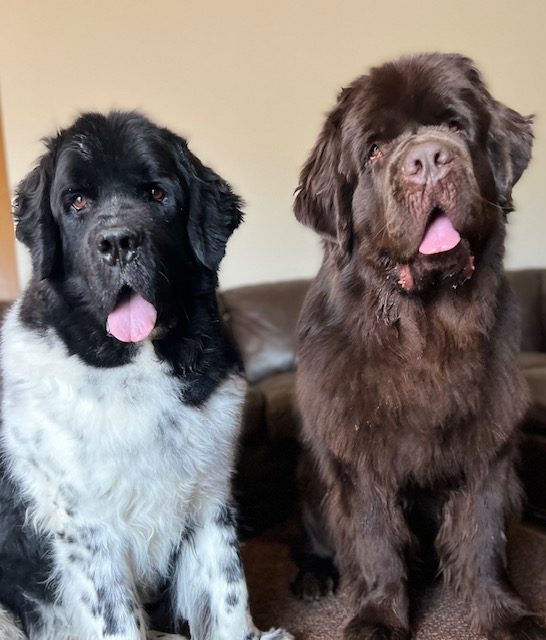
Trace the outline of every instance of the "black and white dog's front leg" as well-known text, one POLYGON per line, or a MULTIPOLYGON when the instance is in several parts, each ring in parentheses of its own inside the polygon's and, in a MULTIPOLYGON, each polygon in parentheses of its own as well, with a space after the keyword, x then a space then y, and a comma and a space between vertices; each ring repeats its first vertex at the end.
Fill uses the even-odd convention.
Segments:
MULTIPOLYGON (((124 553, 123 547, 96 526, 74 528, 56 537, 54 544, 54 555, 55 569, 62 605, 66 611, 75 638, 88 640, 146 640, 146 623, 144 613, 135 591, 132 574, 124 553)), ((51 640, 55 639, 61 635, 52 635, 51 640)))
POLYGON ((241 561, 232 506, 227 505, 212 510, 186 531, 176 561, 173 589, 173 608, 178 616, 188 621, 192 640, 290 640, 294 636, 282 630, 258 631, 252 621, 248 604, 248 594, 241 561))

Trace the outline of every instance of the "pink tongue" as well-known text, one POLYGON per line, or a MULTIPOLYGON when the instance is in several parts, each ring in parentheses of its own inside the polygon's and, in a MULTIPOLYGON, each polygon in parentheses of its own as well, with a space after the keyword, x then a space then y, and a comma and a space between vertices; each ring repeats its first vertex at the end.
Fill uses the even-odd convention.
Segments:
POLYGON ((107 329, 114 337, 123 342, 139 342, 147 338, 154 328, 157 318, 157 312, 153 305, 144 299, 136 293, 132 293, 129 298, 122 300, 108 316, 107 325, 107 329))
POLYGON ((447 216, 444 214, 435 219, 427 228, 423 239, 419 248, 420 253, 428 255, 448 251, 457 246, 461 239, 459 234, 455 229, 447 216))

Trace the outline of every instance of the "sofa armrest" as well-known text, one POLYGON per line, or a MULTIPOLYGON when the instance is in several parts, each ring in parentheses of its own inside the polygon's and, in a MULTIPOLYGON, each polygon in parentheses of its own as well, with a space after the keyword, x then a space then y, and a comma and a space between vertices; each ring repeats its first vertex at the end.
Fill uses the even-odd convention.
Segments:
POLYGON ((508 279, 520 304, 522 324, 521 347, 524 352, 546 352, 546 269, 528 269, 516 271, 507 272, 508 279))

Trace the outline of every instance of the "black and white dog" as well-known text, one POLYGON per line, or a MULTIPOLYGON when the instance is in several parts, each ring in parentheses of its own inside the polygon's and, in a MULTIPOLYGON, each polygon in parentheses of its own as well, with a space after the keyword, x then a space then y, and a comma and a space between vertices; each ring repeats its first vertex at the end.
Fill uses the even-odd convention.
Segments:
POLYGON ((280 629, 261 634, 252 624, 230 500, 230 482, 245 387, 235 351, 223 334, 216 303, 217 270, 228 238, 241 220, 240 201, 229 185, 192 155, 183 139, 132 112, 85 115, 47 142, 48 151, 19 186, 15 209, 18 237, 31 251, 34 275, 27 289, 10 311, 3 330, 1 360, 4 385, 0 503, 0 603, 21 625, 12 625, 5 615, 0 625, 2 640, 27 636, 34 640, 140 640, 148 637, 145 604, 167 598, 175 633, 187 623, 193 640, 281 640, 293 637, 280 629))

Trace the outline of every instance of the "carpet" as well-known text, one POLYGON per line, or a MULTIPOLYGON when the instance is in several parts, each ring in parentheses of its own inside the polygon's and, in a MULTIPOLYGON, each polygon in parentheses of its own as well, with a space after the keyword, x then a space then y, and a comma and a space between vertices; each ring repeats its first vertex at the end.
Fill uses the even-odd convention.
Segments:
MULTIPOLYGON (((298 600, 290 593, 290 584, 297 572, 291 558, 290 545, 294 534, 290 526, 276 528, 247 541, 244 545, 243 555, 250 596, 251 611, 258 627, 265 630, 273 626, 283 627, 292 632, 298 640, 341 640, 343 626, 350 616, 347 597, 342 584, 337 594, 320 601, 309 603, 298 600)), ((546 532, 542 529, 527 524, 514 527, 509 536, 509 571, 515 585, 530 606, 546 620, 546 532)), ((412 614, 415 621, 415 640, 482 640, 482 636, 477 635, 470 630, 465 620, 465 607, 449 589, 440 585, 421 594, 416 602, 412 602, 412 614)))

